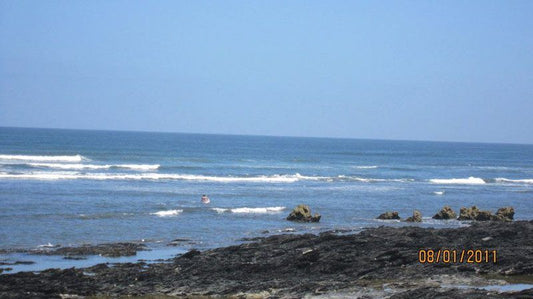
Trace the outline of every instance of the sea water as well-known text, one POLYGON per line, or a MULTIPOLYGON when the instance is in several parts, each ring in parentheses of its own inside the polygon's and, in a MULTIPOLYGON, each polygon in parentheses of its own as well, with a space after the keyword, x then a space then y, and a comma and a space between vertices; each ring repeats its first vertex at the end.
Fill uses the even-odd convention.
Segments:
POLYGON ((204 249, 238 243, 244 238, 287 232, 296 233, 308 232, 315 233, 332 229, 360 230, 365 227, 383 225, 407 225, 403 223, 378 221, 374 218, 387 210, 396 210, 404 218, 412 215, 413 209, 419 209, 424 217, 423 226, 444 227, 466 225, 458 221, 438 221, 429 218, 446 204, 458 211, 460 207, 476 205, 481 209, 495 212, 499 207, 514 206, 516 219, 533 219, 533 145, 431 142, 346 139, 219 135, 9 128, 0 128, 0 249, 33 248, 46 244, 66 246, 124 241, 145 242, 150 248, 164 250, 173 239, 188 239, 176 247, 179 252, 192 248, 204 249), (286 217, 295 206, 304 203, 323 216, 320 223, 301 224, 285 221, 286 217), (200 202, 202 194, 207 194, 212 201, 207 205, 200 202))

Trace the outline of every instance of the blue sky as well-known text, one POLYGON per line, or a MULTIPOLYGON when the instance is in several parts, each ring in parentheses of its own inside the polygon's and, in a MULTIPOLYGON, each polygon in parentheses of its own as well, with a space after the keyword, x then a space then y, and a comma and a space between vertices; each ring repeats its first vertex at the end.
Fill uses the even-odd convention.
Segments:
POLYGON ((424 140, 533 143, 533 1, 0 1, 0 126, 41 127, 210 133, 424 140))

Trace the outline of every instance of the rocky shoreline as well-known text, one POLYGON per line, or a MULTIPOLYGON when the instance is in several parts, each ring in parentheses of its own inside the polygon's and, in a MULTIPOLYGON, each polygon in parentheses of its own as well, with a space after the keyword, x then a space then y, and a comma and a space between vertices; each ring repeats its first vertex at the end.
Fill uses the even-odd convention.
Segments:
POLYGON ((476 222, 468 227, 444 229, 419 228, 414 226, 369 228, 358 234, 338 234, 332 231, 319 234, 279 235, 255 239, 250 243, 204 251, 192 250, 182 255, 164 262, 150 264, 144 263, 103 264, 81 269, 49 269, 38 273, 26 272, 0 275, 0 298, 60 298, 65 295, 92 296, 129 296, 162 295, 186 297, 206 296, 221 297, 283 297, 298 298, 306 296, 330 297, 407 298, 485 298, 532 298, 533 288, 512 292, 501 292, 480 288, 489 285, 497 285, 512 281, 529 285, 533 284, 533 221, 518 221, 513 222, 476 222), (497 250, 497 262, 468 263, 464 262, 436 263, 420 263, 418 259, 419 249, 497 250))

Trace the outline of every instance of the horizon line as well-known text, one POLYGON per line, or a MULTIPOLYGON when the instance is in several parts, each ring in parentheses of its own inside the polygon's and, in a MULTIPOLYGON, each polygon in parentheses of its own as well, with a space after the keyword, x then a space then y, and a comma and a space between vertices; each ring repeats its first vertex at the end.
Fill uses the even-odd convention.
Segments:
POLYGON ((500 142, 476 141, 461 141, 439 140, 402 139, 367 138, 359 137, 345 137, 323 136, 306 136, 284 135, 249 134, 229 133, 216 133, 194 132, 165 131, 143 130, 117 129, 98 129, 76 128, 41 127, 8 126, 0 125, 0 128, 23 129, 61 130, 82 131, 120 132, 143 133, 181 134, 200 135, 214 135, 231 136, 254 137, 267 137, 290 138, 303 138, 326 139, 336 139, 359 140, 386 141, 411 142, 421 142, 444 143, 467 143, 471 144, 512 145, 524 145, 528 146, 533 145, 533 143, 500 142))

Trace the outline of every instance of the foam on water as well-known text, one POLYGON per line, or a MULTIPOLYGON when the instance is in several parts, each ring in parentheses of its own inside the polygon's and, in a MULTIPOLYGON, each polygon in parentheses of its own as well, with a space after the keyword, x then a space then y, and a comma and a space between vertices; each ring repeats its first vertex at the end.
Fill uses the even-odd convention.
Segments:
POLYGON ((486 183, 483 179, 475 177, 471 177, 467 178, 462 178, 442 179, 432 179, 428 180, 432 183, 437 184, 456 184, 473 185, 477 185, 486 184, 486 183))
POLYGON ((166 217, 175 216, 183 212, 184 211, 180 209, 176 209, 174 210, 167 210, 155 212, 154 213, 150 213, 151 215, 155 215, 159 217, 166 217))
POLYGON ((69 156, 65 155, 49 156, 25 155, 0 155, 0 160, 30 161, 43 161, 66 162, 80 162, 88 159, 78 154, 79 155, 73 155, 69 156))
POLYGON ((294 175, 281 175, 259 176, 248 177, 226 176, 207 176, 203 175, 151 173, 134 174, 121 173, 82 173, 48 172, 37 172, 16 174, 1 172, 0 179, 15 179, 38 180, 58 180, 62 179, 67 180, 83 179, 90 180, 181 180, 204 181, 228 183, 232 182, 273 183, 292 183, 301 180, 319 180, 321 177, 310 177, 302 176, 298 174, 294 175))
POLYGON ((373 165, 371 166, 353 166, 353 168, 360 169, 375 169, 379 167, 374 165, 373 165))
POLYGON ((59 169, 80 170, 84 169, 95 170, 102 169, 119 168, 123 168, 127 169, 147 171, 152 170, 156 170, 161 166, 158 164, 128 164, 106 165, 84 164, 55 163, 28 163, 27 165, 34 167, 42 167, 59 169))
POLYGON ((493 179, 497 182, 506 183, 518 183, 533 184, 533 179, 516 179, 498 178, 493 179))
POLYGON ((440 195, 438 196, 443 195, 445 194, 445 191, 436 191, 432 193, 435 195, 440 195))
POLYGON ((276 207, 268 207, 252 208, 248 207, 236 208, 211 208, 218 213, 230 212, 233 213, 250 213, 254 214, 259 213, 257 214, 268 213, 277 213, 282 211, 286 209, 286 207, 280 206, 276 207))

